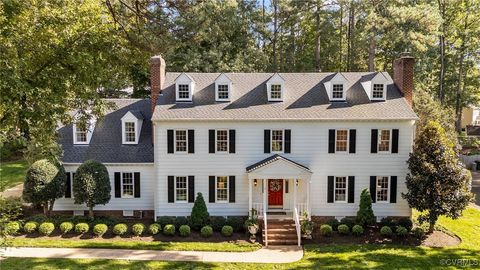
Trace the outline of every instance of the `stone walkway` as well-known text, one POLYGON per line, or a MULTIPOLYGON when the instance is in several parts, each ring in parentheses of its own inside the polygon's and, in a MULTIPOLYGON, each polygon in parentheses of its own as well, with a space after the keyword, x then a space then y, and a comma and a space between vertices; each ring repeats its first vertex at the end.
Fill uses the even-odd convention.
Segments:
POLYGON ((0 192, 0 195, 6 198, 11 197, 20 197, 22 196, 23 188, 23 183, 8 189, 2 192, 0 192))
POLYGON ((60 258, 83 259, 111 259, 134 260, 149 260, 172 261, 214 262, 227 262, 250 263, 289 263, 299 261, 303 256, 303 251, 302 247, 294 246, 271 246, 267 248, 263 248, 253 252, 212 252, 190 251, 170 251, 148 250, 110 249, 66 248, 44 248, 10 247, 0 251, 1 257, 40 258, 60 258))

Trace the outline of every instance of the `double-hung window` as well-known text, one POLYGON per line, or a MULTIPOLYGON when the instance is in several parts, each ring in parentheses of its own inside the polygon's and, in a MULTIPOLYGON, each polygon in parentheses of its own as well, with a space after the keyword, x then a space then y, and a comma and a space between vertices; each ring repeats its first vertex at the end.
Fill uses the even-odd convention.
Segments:
POLYGON ((375 99, 383 99, 384 97, 384 84, 373 84, 372 97, 375 99))
POLYGON ((178 202, 187 202, 188 197, 188 193, 187 186, 188 188, 187 181, 187 177, 185 176, 178 176, 176 177, 175 186, 175 201, 178 202))
POLYGON ((348 150, 348 130, 344 129, 346 130, 336 130, 336 148, 335 152, 347 152, 348 150))
POLYGON ((216 130, 216 152, 219 153, 226 153, 228 152, 229 138, 229 131, 227 130, 222 130, 216 130))
POLYGON ((389 130, 380 130, 379 133, 378 146, 379 152, 388 152, 390 151, 391 131, 389 130))
POLYGON ((379 202, 388 202, 389 186, 389 177, 387 176, 378 176, 377 178, 376 197, 376 201, 379 202))
POLYGON ((184 152, 186 153, 188 149, 187 148, 187 130, 175 130, 175 152, 184 152))
POLYGON ((332 99, 336 99, 339 100, 344 99, 343 94, 343 84, 333 84, 332 91, 332 99))
POLYGON ((134 142, 136 141, 136 137, 135 124, 134 122, 125 122, 125 141, 128 142, 134 142))
POLYGON ((179 84, 178 87, 178 98, 184 100, 186 100, 190 99, 190 93, 189 84, 179 84))
POLYGON ((134 196, 134 188, 133 173, 131 172, 126 172, 122 173, 122 198, 133 198, 134 196))
POLYGON ((217 176, 216 179, 216 202, 228 202, 228 177, 226 176, 217 176))
POLYGON ((273 84, 269 87, 271 87, 270 92, 270 99, 275 100, 281 100, 282 98, 282 88, 281 90, 282 85, 280 84, 273 84))
POLYGON ((272 130, 271 133, 271 151, 274 152, 283 152, 284 146, 284 130, 272 130))
POLYGON ((229 85, 227 84, 221 84, 217 85, 217 100, 229 100, 229 85))
POLYGON ((87 129, 86 127, 82 127, 78 125, 76 125, 75 132, 76 143, 86 143, 87 141, 87 129))
POLYGON ((335 177, 335 202, 347 202, 347 177, 335 177))

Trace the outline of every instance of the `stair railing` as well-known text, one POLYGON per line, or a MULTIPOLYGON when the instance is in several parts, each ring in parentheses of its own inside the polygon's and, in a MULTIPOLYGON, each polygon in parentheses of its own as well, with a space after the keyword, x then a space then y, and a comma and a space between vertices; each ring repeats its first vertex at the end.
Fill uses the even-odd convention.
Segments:
POLYGON ((301 244, 301 233, 300 220, 298 212, 298 210, 295 206, 294 213, 294 218, 295 224, 297 235, 297 241, 299 248, 301 244))
POLYGON ((268 247, 268 241, 267 224, 267 215, 266 211, 263 211, 264 228, 265 242, 265 246, 268 247))

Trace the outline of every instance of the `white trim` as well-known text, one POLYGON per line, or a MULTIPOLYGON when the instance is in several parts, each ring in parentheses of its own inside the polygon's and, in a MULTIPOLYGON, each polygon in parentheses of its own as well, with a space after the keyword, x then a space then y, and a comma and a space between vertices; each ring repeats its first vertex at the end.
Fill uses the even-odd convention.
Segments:
POLYGON ((215 100, 218 102, 226 102, 230 101, 232 92, 232 82, 230 78, 223 73, 216 78, 215 83, 215 100), (228 89, 228 98, 219 98, 219 93, 218 91, 219 85, 227 85, 228 89))
POLYGON ((189 181, 188 176, 183 176, 184 175, 180 176, 174 176, 174 203, 188 203, 188 183, 189 181), (186 193, 186 197, 185 201, 178 201, 177 198, 177 178, 179 178, 180 177, 184 177, 186 180, 186 188, 185 186, 186 193))
POLYGON ((122 212, 122 216, 127 217, 133 217, 134 215, 134 210, 123 210, 122 212))
POLYGON ((390 154, 392 149, 392 134, 393 130, 391 129, 378 129, 377 142, 377 153, 382 154, 390 154), (381 131, 384 130, 388 130, 389 132, 389 150, 387 151, 382 151, 380 150, 381 136, 381 131))
POLYGON ((215 129, 215 153, 222 154, 228 154, 230 149, 229 147, 230 141, 230 134, 229 129, 225 129, 219 128, 221 129, 215 129), (226 131, 227 133, 227 150, 225 151, 218 151, 217 144, 218 135, 217 132, 220 131, 226 131))
POLYGON ((334 176, 334 193, 333 195, 334 203, 348 203, 348 176, 334 176), (337 178, 341 178, 339 177, 344 177, 345 179, 345 200, 343 201, 337 201, 335 195, 336 195, 336 191, 337 187, 336 188, 337 178))
POLYGON ((386 99, 386 85, 385 83, 373 82, 372 80, 371 93, 371 100, 378 101, 382 101, 386 99), (381 98, 375 97, 374 96, 374 86, 376 85, 383 85, 383 91, 382 96, 381 98))
POLYGON ((121 197, 119 198, 128 198, 128 199, 136 197, 135 196, 135 181, 134 172, 126 171, 122 171, 124 172, 120 172, 120 176, 121 190, 121 197), (124 173, 130 173, 132 176, 132 193, 133 193, 130 197, 129 195, 125 196, 124 193, 124 173))
POLYGON ((285 149, 285 129, 271 129, 270 132, 270 152, 274 154, 279 154, 284 153, 285 149), (273 151, 273 131, 282 131, 282 151, 273 151))
POLYGON ((277 73, 275 73, 267 82, 266 84, 267 88, 267 95, 268 101, 283 101, 284 96, 285 92, 285 80, 277 73), (280 98, 271 98, 271 86, 274 85, 280 85, 280 98))
POLYGON ((335 129, 335 155, 336 153, 343 154, 348 154, 350 149, 349 150, 350 138, 350 129, 344 128, 337 128, 339 129, 335 129), (347 132, 346 149, 345 151, 338 151, 337 148, 337 140, 338 134, 336 133, 340 130, 346 130, 347 132))
POLYGON ((331 97, 331 101, 345 101, 346 99, 346 84, 344 83, 332 82, 331 97), (340 98, 335 98, 334 95, 334 89, 336 85, 341 85, 342 87, 342 97, 340 98))
POLYGON ((184 102, 182 101, 190 102, 192 101, 194 90, 195 84, 192 78, 186 74, 182 72, 175 80, 175 91, 176 101, 179 102, 184 102), (188 85, 189 91, 189 97, 187 98, 180 98, 179 95, 179 85, 188 85))
POLYGON ((229 195, 230 191, 229 180, 229 176, 222 175, 220 176, 215 176, 215 203, 229 203, 229 195), (218 200, 217 193, 218 185, 217 187, 219 177, 225 177, 226 179, 227 189, 226 187, 227 193, 227 198, 224 202, 223 200, 221 201, 218 200))
MULTIPOLYGON (((104 165, 113 166, 136 166, 134 165, 147 166, 154 165, 156 164, 154 162, 148 163, 143 162, 145 163, 103 163, 104 165)), ((84 163, 72 163, 64 162, 61 164, 71 166, 78 166, 84 163)))
POLYGON ((385 118, 371 118, 367 119, 361 118, 333 118, 329 119, 323 118, 322 119, 316 118, 260 118, 262 119, 254 118, 196 118, 189 118, 186 117, 182 118, 168 118, 152 119, 152 122, 162 123, 169 122, 202 122, 221 121, 225 121, 229 122, 233 121, 238 122, 286 122, 284 121, 293 122, 353 122, 391 122, 416 121, 420 119, 418 117, 414 118, 391 118, 393 119, 385 118))
POLYGON ((177 154, 187 154, 189 149, 188 148, 188 129, 174 129, 174 153, 177 154), (186 150, 184 151, 177 151, 177 134, 176 136, 177 131, 185 131, 185 136, 186 150))
POLYGON ((389 176, 376 176, 375 191, 375 203, 379 203, 382 204, 386 203, 390 203, 390 199, 391 181, 391 177, 389 176), (387 193, 387 197, 386 201, 379 201, 378 198, 378 190, 379 192, 378 186, 378 182, 379 178, 385 178, 383 177, 387 177, 388 181, 387 193))
MULTIPOLYGON (((86 132, 86 141, 77 141, 77 125, 75 124, 73 124, 73 144, 78 145, 88 145, 91 139, 93 132, 94 131, 90 129, 92 128, 86 127, 85 134, 86 132)), ((88 126, 88 124, 86 125, 88 126)))
POLYGON ((137 137, 138 131, 138 121, 123 120, 122 118, 122 144, 138 144, 138 135, 137 137), (134 141, 127 141, 126 126, 127 123, 133 123, 134 125, 134 141))

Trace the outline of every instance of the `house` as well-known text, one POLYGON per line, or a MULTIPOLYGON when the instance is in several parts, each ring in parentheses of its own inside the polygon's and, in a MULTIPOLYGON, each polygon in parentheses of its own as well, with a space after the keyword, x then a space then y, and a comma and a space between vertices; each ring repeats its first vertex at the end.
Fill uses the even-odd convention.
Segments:
POLYGON ((462 112, 461 125, 462 130, 466 132, 467 135, 472 136, 480 136, 480 108, 476 107, 465 107, 467 108, 463 108, 462 112))
MULTIPOLYGON (((196 193, 203 193, 211 216, 247 216, 252 208, 261 216, 275 212, 287 214, 307 212, 315 220, 319 221, 328 217, 356 216, 362 189, 369 189, 372 195, 374 213, 379 217, 411 216, 411 210, 401 195, 406 189, 407 160, 412 149, 417 116, 412 109, 414 59, 405 55, 395 61, 393 79, 386 72, 296 73, 185 73, 165 72, 165 61, 159 56, 151 57, 151 98, 142 100, 128 99, 111 100, 118 107, 87 127, 79 130, 75 125, 61 127, 60 132, 64 154, 63 161, 71 182, 78 166, 89 158, 105 163, 110 174, 112 189, 111 203, 94 207, 97 213, 125 216, 189 216, 196 193)), ((82 215, 87 208, 83 205, 75 205, 69 183, 64 198, 57 200, 54 210, 82 215)))

